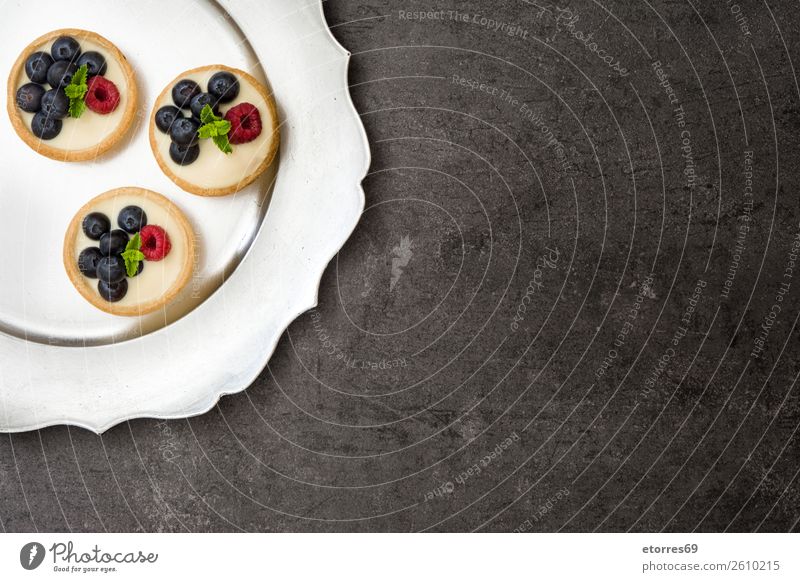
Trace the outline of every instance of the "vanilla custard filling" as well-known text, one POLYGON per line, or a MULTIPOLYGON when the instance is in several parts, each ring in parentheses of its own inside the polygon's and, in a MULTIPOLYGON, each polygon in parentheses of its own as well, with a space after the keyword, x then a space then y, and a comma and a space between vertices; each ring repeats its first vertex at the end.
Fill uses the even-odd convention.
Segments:
MULTIPOLYGON (((52 139, 42 141, 50 146, 67 151, 77 151, 95 147, 117 131, 123 119, 127 107, 128 95, 127 78, 122 67, 108 50, 92 40, 75 36, 81 47, 82 52, 96 51, 105 57, 107 64, 107 71, 103 76, 115 84, 120 93, 120 102, 114 111, 105 115, 95 113, 87 108, 81 117, 76 119, 68 116, 63 119, 63 126, 59 135, 52 139)), ((31 81, 22 66, 16 85, 16 90, 31 81)), ((17 109, 29 132, 34 114, 17 109)), ((55 38, 34 50, 50 52, 55 38)), ((46 89, 50 86, 44 85, 46 89)))
MULTIPOLYGON (((183 228, 175 216, 165 208, 146 198, 131 194, 121 194, 112 198, 95 203, 86 213, 101 212, 109 218, 112 229, 118 229, 117 220, 120 211, 126 206, 133 205, 141 207, 147 216, 147 225, 159 225, 166 231, 172 245, 169 253, 160 261, 145 260, 142 272, 134 278, 127 277, 128 291, 122 299, 111 304, 117 306, 133 306, 159 299, 177 282, 187 259, 187 244, 183 228)), ((74 260, 76 264, 81 251, 88 247, 97 247, 100 242, 89 239, 81 228, 78 232, 74 253, 74 260)), ((97 279, 84 278, 102 301, 106 301, 100 295, 97 289, 97 279)), ((79 218, 82 222, 85 215, 79 218)))
MULTIPOLYGON (((169 135, 161 132, 157 127, 153 128, 158 151, 163 161, 174 175, 194 185, 208 189, 215 189, 231 187, 244 180, 259 168, 269 152, 275 128, 269 107, 259 91, 247 81, 237 76, 240 88, 239 94, 233 102, 219 105, 222 116, 230 109, 242 103, 250 103, 258 109, 262 123, 262 133, 254 140, 245 144, 232 144, 233 153, 229 154, 222 153, 210 139, 200 140, 200 153, 198 159, 188 166, 182 166, 175 163, 168 154, 171 140, 169 135)), ((179 80, 189 79, 198 83, 204 92, 207 88, 208 81, 218 70, 210 69, 197 73, 181 76, 179 80)), ((155 106, 156 111, 166 105, 173 105, 170 86, 155 106)), ((184 116, 192 115, 188 109, 182 109, 184 116)))

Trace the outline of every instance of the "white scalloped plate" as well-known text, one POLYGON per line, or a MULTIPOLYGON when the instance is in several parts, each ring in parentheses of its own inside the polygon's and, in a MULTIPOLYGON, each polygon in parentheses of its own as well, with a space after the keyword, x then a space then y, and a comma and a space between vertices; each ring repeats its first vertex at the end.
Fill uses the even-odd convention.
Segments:
POLYGON ((4 75, 25 43, 52 29, 73 27, 94 30, 116 43, 136 67, 144 116, 164 83, 180 71, 211 62, 224 62, 267 78, 278 104, 282 143, 274 173, 234 196, 208 200, 182 192, 157 171, 142 125, 111 158, 88 164, 60 164, 33 154, 15 135, 7 119, 0 123, 0 171, 6 177, 0 187, 0 267, 5 279, 0 290, 0 432, 29 430, 57 424, 70 424, 101 432, 120 422, 137 417, 180 418, 207 412, 223 395, 243 391, 263 369, 285 328, 300 314, 315 305, 321 274, 355 228, 365 204, 361 183, 369 166, 369 149, 362 123, 350 100, 347 81, 349 54, 336 42, 325 23, 320 0, 186 0, 129 2, 125 0, 73 0, 62 23, 56 12, 14 3, 2 3, 8 35, 0 39, 0 65, 4 75), (78 302, 64 272, 52 266, 61 253, 59 240, 71 216, 86 201, 105 190, 120 186, 142 186, 161 192, 177 203, 190 217, 203 250, 197 277, 177 306, 149 318, 131 319, 97 314, 90 305, 78 302), (180 13, 162 26, 148 20, 166 10, 180 13), (201 34, 210 42, 196 43, 201 34))

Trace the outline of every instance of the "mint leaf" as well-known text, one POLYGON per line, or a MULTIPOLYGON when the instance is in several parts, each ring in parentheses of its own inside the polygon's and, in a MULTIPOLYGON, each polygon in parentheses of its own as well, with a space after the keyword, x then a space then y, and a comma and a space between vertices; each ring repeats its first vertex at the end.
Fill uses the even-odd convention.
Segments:
POLYGON ((79 118, 86 111, 85 96, 88 91, 87 81, 88 73, 88 65, 82 65, 74 74, 70 83, 64 89, 65 94, 70 100, 69 115, 74 118, 79 118))
POLYGON ((217 136, 217 133, 213 125, 205 125, 200 127, 198 131, 198 135, 200 139, 207 139, 212 138, 217 136))
POLYGON ((233 152, 233 150, 231 146, 227 135, 220 135, 212 138, 212 140, 217 147, 225 154, 229 154, 233 152))
POLYGON ((73 85, 68 85, 65 90, 66 95, 71 99, 79 99, 83 96, 83 92, 79 86, 73 85))
POLYGON ((86 108, 85 102, 81 99, 70 99, 69 113, 70 117, 75 118, 79 118, 85 112, 86 108))
POLYGON ((72 78, 71 85, 84 85, 87 83, 88 75, 88 65, 82 65, 75 73, 72 78))
POLYGON ((128 277, 132 277, 136 276, 140 262, 145 258, 143 253, 141 251, 133 250, 127 250, 122 253, 128 277))
POLYGON ((212 108, 207 104, 206 104, 201 111, 201 122, 204 124, 208 124, 212 123, 217 120, 222 119, 215 115, 212 108))
POLYGON ((128 277, 134 277, 138 271, 139 263, 145 259, 144 254, 140 251, 141 245, 141 238, 138 232, 128 241, 125 251, 121 255, 125 263, 127 273, 128 277))
POLYGON ((221 117, 214 114, 213 110, 209 105, 205 105, 201 111, 201 121, 203 124, 198 131, 198 137, 201 139, 212 139, 213 143, 225 154, 229 154, 233 151, 227 136, 232 127, 230 122, 221 117))

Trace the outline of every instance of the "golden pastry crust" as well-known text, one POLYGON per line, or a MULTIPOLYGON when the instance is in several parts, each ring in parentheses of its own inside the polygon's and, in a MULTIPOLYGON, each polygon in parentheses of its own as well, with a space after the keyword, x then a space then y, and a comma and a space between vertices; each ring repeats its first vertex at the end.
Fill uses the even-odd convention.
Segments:
MULTIPOLYGON (((183 212, 169 200, 160 194, 139 187, 125 187, 108 191, 94 198, 83 206, 75 215, 69 225, 64 239, 63 260, 68 277, 83 297, 97 308, 110 314, 122 316, 138 316, 153 312, 165 306, 175 298, 190 280, 193 270, 193 264, 195 252, 193 230, 183 212), (103 300, 93 285, 89 283, 94 279, 89 279, 82 274, 78 268, 76 258, 77 237, 84 217, 91 212, 97 204, 119 195, 128 195, 139 196, 166 209, 176 220, 181 228, 181 232, 186 248, 186 258, 176 281, 159 299, 140 304, 123 306, 103 300)), ((171 238, 179 233, 170 233, 171 238)))
POLYGON ((244 71, 223 65, 210 65, 189 70, 182 73, 169 83, 156 100, 150 117, 149 132, 150 145, 159 167, 174 183, 187 192, 201 196, 212 197, 229 195, 241 190, 252 183, 268 169, 274 159, 280 143, 280 132, 276 105, 273 97, 259 81, 244 71), (249 175, 244 177, 231 186, 224 188, 205 188, 181 178, 174 174, 164 158, 164 153, 159 150, 156 138, 157 128, 155 122, 155 116, 158 109, 158 104, 162 102, 175 84, 186 76, 214 70, 229 72, 240 78, 240 82, 246 82, 255 88, 263 98, 268 107, 268 113, 270 117, 271 126, 275 128, 268 152, 261 164, 249 175))
POLYGON ((103 155, 119 143, 131 126, 135 117, 138 98, 138 92, 134 72, 123 53, 110 41, 93 32, 79 29, 60 29, 46 34, 33 41, 21 54, 12 68, 9 76, 7 90, 7 109, 13 128, 22 140, 37 153, 58 161, 69 162, 77 162, 93 160, 103 155), (106 49, 119 64, 125 74, 127 85, 126 90, 127 102, 125 111, 118 130, 93 147, 80 150, 71 150, 55 147, 36 137, 24 121, 16 104, 17 83, 26 61, 30 55, 62 35, 71 36, 79 40, 84 39, 92 41, 106 49))

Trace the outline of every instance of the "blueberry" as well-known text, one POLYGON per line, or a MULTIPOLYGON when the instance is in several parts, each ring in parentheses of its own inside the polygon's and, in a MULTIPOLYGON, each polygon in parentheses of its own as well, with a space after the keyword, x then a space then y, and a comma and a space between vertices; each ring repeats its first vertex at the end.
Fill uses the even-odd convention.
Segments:
POLYGON ((88 77, 100 75, 101 76, 105 74, 107 70, 107 63, 105 58, 99 53, 95 51, 89 51, 84 53, 78 58, 77 63, 78 68, 86 64, 87 68, 88 77))
POLYGON ((73 76, 78 68, 75 63, 67 61, 57 61, 48 69, 47 76, 47 81, 53 89, 62 89, 71 83, 73 76))
POLYGON ((138 276, 143 270, 145 262, 146 261, 141 261, 138 263, 137 272, 132 276, 134 277, 138 276))
POLYGON ((78 268, 83 275, 89 278, 97 278, 97 266, 102 256, 98 247, 86 247, 80 254, 78 260, 78 268))
POLYGON ((137 206, 131 205, 132 206, 127 206, 120 211, 117 222, 120 227, 128 233, 133 234, 140 231, 142 227, 147 224, 147 216, 143 209, 137 206))
POLYGON ((210 106, 215 115, 220 116, 217 98, 208 93, 201 93, 193 97, 190 103, 190 108, 193 115, 197 120, 201 120, 201 113, 206 104, 210 106))
POLYGON ((181 110, 171 104, 166 106, 162 107, 156 112, 155 121, 157 128, 164 133, 169 133, 172 125, 176 119, 183 117, 181 110))
POLYGON ((182 146, 173 142, 170 146, 169 153, 172 160, 176 163, 182 166, 186 166, 195 162, 199 156, 200 152, 200 148, 199 145, 187 146, 182 146))
POLYGON ((116 283, 107 283, 102 280, 98 281, 98 291, 101 297, 109 302, 116 302, 121 300, 126 295, 128 288, 128 284, 127 280, 123 278, 123 279, 116 283))
POLYGON ((124 230, 115 229, 103 235, 99 241, 99 247, 103 256, 116 255, 120 254, 125 251, 126 246, 129 240, 128 234, 124 230))
POLYGON ((61 36, 54 41, 51 50, 51 54, 54 60, 58 61, 75 62, 81 53, 81 47, 77 40, 68 36, 61 36))
POLYGON ((217 98, 218 102, 223 103, 228 103, 232 101, 238 96, 240 88, 239 83, 235 76, 228 72, 223 71, 215 74, 211 77, 208 83, 208 92, 212 95, 217 98))
POLYGON ((174 104, 180 108, 188 108, 190 104, 191 99, 202 92, 200 86, 195 81, 184 79, 175 84, 172 90, 172 97, 174 104))
POLYGON ((38 138, 44 140, 49 140, 53 139, 59 135, 62 129, 63 121, 49 116, 42 112, 39 112, 35 114, 31 123, 31 129, 33 134, 38 138))
POLYGON ((48 53, 37 51, 29 56, 25 63, 25 70, 28 77, 32 82, 43 84, 47 81, 47 72, 54 62, 52 58, 48 53))
POLYGON ((56 119, 62 119, 68 115, 70 102, 63 90, 57 89, 51 89, 44 93, 41 100, 41 112, 50 117, 56 119))
POLYGON ((198 133, 200 125, 198 121, 188 118, 176 119, 172 125, 170 132, 170 136, 173 142, 179 145, 189 147, 197 144, 199 140, 198 133))
POLYGON ((41 109, 41 105, 42 97, 45 92, 44 88, 40 85, 36 83, 28 83, 19 88, 16 95, 16 102, 19 108, 26 112, 35 113, 41 109))
POLYGON ((82 229, 85 235, 92 240, 99 240, 102 236, 110 231, 110 220, 106 215, 99 212, 93 212, 84 217, 82 224, 82 229))
MULTIPOLYGON (((97 263, 96 268, 97 277, 102 281, 109 283, 116 283, 126 278, 126 271, 124 261, 118 254, 109 256, 102 256, 97 263)), ((99 251, 102 253, 102 249, 99 251)))

